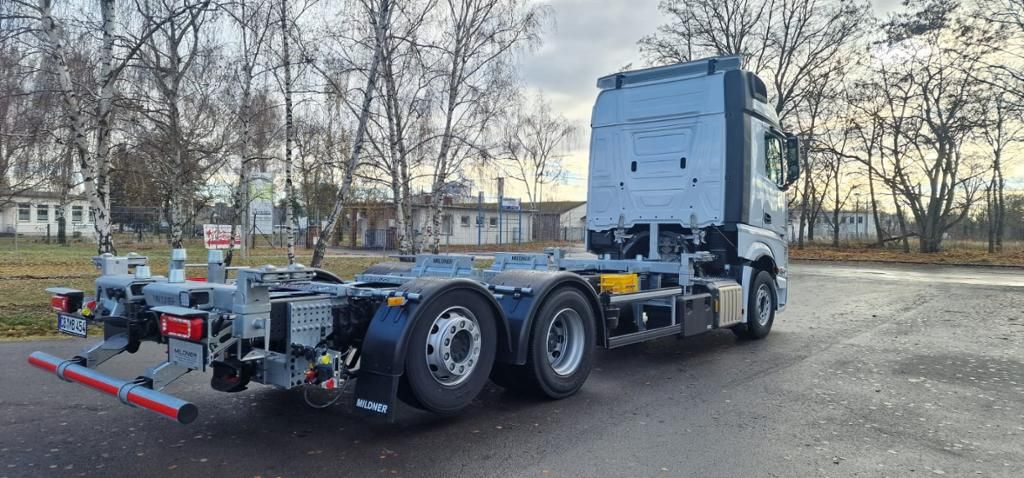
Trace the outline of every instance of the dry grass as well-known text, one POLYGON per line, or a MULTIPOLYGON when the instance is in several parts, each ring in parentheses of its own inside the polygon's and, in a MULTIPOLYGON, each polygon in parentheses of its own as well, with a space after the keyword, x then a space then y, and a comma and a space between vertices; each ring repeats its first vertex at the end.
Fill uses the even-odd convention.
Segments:
POLYGON ((793 244, 790 248, 790 258, 796 260, 853 261, 887 262, 929 264, 1003 266, 1024 267, 1024 242, 1017 241, 1005 244, 1002 252, 989 255, 985 243, 973 241, 950 241, 945 243, 943 252, 926 254, 919 252, 913 244, 910 253, 905 253, 899 248, 878 248, 871 244, 853 242, 843 243, 837 248, 819 243, 808 243, 802 251, 793 244))
MULTIPOLYGON (((54 317, 49 305, 49 296, 45 291, 46 287, 65 286, 91 291, 97 274, 90 259, 95 253, 94 246, 85 242, 63 247, 20 240, 16 251, 12 240, 6 239, 0 245, 0 339, 18 339, 54 336, 54 317)), ((379 257, 327 257, 322 267, 348 279, 370 265, 384 259, 379 257)), ((136 252, 148 256, 154 273, 166 273, 170 250, 165 246, 139 244, 132 247, 122 247, 119 253, 136 252)), ((249 259, 235 261, 234 265, 286 264, 284 249, 257 249, 249 259)), ((207 253, 200 247, 188 247, 190 262, 203 263, 207 253)), ((309 263, 310 254, 300 250, 299 263, 309 263)), ((198 276, 206 272, 196 268, 198 276)))

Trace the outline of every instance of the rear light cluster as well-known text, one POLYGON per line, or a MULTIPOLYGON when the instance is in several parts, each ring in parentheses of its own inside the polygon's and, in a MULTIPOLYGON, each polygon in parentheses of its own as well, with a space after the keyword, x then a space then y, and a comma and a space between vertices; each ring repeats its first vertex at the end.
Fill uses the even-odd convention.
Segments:
POLYGON ((166 314, 161 314, 159 318, 160 332, 162 336, 177 338, 192 341, 198 341, 202 339, 204 335, 204 319, 195 317, 182 317, 166 314))
POLYGON ((53 309, 58 312, 70 313, 74 311, 71 310, 71 301, 69 297, 64 295, 55 295, 51 297, 50 303, 53 309))

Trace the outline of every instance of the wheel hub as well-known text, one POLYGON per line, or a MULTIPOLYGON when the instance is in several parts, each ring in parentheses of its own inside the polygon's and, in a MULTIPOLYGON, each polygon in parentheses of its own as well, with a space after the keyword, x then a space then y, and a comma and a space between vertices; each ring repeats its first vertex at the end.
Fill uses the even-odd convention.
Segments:
POLYGON ((452 307, 444 311, 434 319, 426 340, 425 360, 433 378, 443 386, 458 386, 471 375, 477 364, 481 348, 481 339, 479 323, 474 315, 465 307, 452 307))
POLYGON ((772 303, 771 297, 771 293, 767 285, 762 283, 757 290, 756 300, 758 317, 758 324, 762 326, 767 325, 772 313, 771 307, 772 303))
POLYGON ((549 363, 556 374, 566 376, 575 372, 582 360, 585 336, 582 319, 576 311, 570 308, 566 308, 559 311, 555 316, 548 328, 547 337, 547 355, 549 363))

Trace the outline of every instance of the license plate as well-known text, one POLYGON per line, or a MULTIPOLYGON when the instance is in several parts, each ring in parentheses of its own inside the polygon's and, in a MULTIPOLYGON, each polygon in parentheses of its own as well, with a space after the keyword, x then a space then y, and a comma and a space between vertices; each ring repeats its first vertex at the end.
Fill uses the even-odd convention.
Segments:
POLYGON ((88 322, 83 318, 62 314, 57 314, 57 330, 62 333, 83 338, 87 337, 87 328, 88 322))

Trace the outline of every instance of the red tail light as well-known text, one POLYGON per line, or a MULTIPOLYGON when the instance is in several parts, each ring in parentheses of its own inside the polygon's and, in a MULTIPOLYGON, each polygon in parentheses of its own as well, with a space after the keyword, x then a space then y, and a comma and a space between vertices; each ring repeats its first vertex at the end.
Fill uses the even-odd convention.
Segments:
POLYGON ((50 300, 51 305, 55 311, 67 313, 71 313, 71 301, 68 296, 60 295, 53 295, 50 300))
POLYGON ((160 331, 163 336, 178 338, 193 341, 198 341, 202 339, 204 334, 204 321, 200 318, 194 318, 180 317, 167 314, 162 314, 159 319, 160 327, 160 331))

